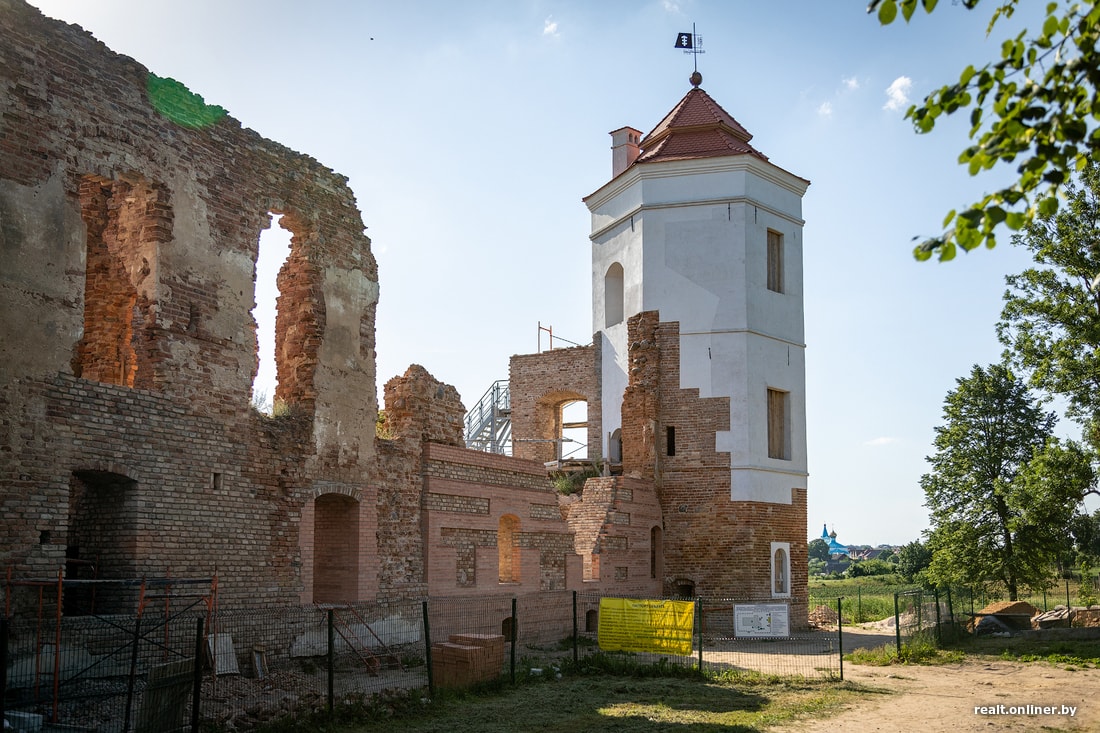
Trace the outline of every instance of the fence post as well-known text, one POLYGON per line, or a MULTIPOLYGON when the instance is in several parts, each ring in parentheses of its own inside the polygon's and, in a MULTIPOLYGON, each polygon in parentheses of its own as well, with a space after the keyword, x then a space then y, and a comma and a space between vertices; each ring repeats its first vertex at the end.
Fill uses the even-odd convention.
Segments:
POLYGON ((327 631, 328 639, 327 662, 327 703, 328 711, 331 716, 334 712, 334 648, 335 644, 334 637, 334 609, 330 608, 327 611, 327 631))
POLYGON ((946 587, 947 604, 948 616, 951 627, 951 638, 952 642, 958 642, 957 625, 954 618, 952 597, 951 594, 950 586, 946 587))
POLYGON ((191 719, 191 733, 198 733, 200 717, 203 656, 204 646, 204 619, 201 615, 196 620, 196 628, 195 649, 193 667, 193 685, 191 719))
POLYGON ((896 646, 897 654, 900 659, 901 656, 902 649, 901 642, 900 620, 899 603, 899 595, 896 591, 894 594, 894 612, 895 624, 896 646))
MULTIPOLYGON (((861 593, 861 587, 857 585, 857 612, 855 620, 855 623, 862 623, 864 620, 862 616, 861 593)), ((840 610, 838 606, 838 618, 840 614, 840 610)))
POLYGON ((698 654, 699 672, 703 673, 703 637, 702 633, 703 619, 703 611, 702 598, 697 596, 696 601, 698 619, 697 628, 698 654))
POLYGON ((426 662, 428 677, 428 681, 429 697, 434 698, 434 680, 430 630, 428 607, 428 600, 422 601, 423 623, 426 657, 426 662))
POLYGON ((941 617, 939 603, 938 589, 933 590, 936 613, 936 637, 937 647, 942 647, 941 621, 941 617))
POLYGON ((572 593, 573 627, 573 658, 574 664, 578 664, 578 621, 577 610, 578 606, 577 599, 577 592, 575 589, 572 593))
POLYGON ((5 720, 6 711, 5 702, 7 687, 7 661, 9 630, 9 619, 5 616, 0 616, 0 722, 5 720))
POLYGON ((838 643, 840 680, 843 681, 843 646, 842 623, 842 597, 837 597, 838 629, 838 643))
POLYGON ((1067 609, 1072 607, 1070 601, 1069 579, 1068 576, 1065 580, 1066 596, 1066 605, 1067 609))
POLYGON ((515 685, 516 681, 516 647, 518 636, 517 600, 514 596, 511 603, 512 629, 512 638, 510 652, 510 678, 511 684, 515 685))
MULTIPOLYGON (((142 617, 140 613, 135 617, 135 623, 133 639, 133 648, 131 656, 127 693, 125 714, 124 717, 123 733, 129 733, 130 729, 132 700, 133 701, 139 650, 140 633, 141 619, 142 617)), ((52 722, 56 722, 56 712, 54 718, 52 722)))

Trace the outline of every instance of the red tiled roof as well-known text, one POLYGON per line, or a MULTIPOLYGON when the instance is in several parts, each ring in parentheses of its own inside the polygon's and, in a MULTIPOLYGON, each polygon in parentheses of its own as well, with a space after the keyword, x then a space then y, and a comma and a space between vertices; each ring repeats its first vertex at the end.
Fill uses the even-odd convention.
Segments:
POLYGON ((768 160, 766 156, 749 144, 752 135, 704 91, 694 87, 641 142, 642 151, 635 163, 642 163, 666 160, 742 155, 753 155, 763 160, 768 160))

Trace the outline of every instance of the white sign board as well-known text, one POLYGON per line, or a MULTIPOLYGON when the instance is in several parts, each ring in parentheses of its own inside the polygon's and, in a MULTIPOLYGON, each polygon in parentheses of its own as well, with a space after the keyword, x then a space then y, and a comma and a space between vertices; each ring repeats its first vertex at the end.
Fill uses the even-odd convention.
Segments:
POLYGON ((734 605, 734 637, 789 637, 789 610, 786 604, 755 604, 753 605, 734 605))

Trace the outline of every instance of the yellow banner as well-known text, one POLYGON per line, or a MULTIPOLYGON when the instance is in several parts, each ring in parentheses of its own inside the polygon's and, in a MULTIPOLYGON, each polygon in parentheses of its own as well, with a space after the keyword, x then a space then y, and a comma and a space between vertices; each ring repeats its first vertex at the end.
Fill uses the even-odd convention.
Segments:
POLYGON ((643 600, 616 598, 602 598, 600 602, 598 629, 598 642, 601 649, 608 651, 621 651, 672 654, 686 656, 691 654, 694 616, 694 601, 643 600))

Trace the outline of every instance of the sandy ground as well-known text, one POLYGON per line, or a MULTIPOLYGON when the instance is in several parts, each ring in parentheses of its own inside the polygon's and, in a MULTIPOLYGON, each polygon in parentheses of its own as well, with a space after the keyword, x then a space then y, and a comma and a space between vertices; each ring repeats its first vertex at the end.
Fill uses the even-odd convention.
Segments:
POLYGON ((1094 669, 1072 671, 1042 662, 1023 663, 1002 661, 968 663, 939 666, 901 666, 877 667, 845 663, 845 679, 882 693, 869 695, 837 715, 774 729, 782 733, 835 733, 839 731, 927 733, 1009 731, 1100 731, 1100 670, 1094 669), (976 707, 999 708, 1001 714, 984 714, 974 711, 976 707), (1055 708, 1054 714, 1038 713, 1040 707, 1055 708), (1063 706, 1076 707, 1074 716, 1063 711, 1063 706), (1012 711, 1013 706, 1025 711, 1012 711))

